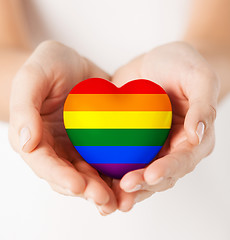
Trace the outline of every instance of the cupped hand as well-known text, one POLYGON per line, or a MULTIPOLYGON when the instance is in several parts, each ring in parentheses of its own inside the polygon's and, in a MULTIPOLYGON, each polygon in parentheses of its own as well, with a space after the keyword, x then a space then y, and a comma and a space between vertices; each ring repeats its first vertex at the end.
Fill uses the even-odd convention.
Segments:
POLYGON ((168 138, 155 160, 145 168, 133 171, 128 173, 120 180, 113 180, 113 188, 118 200, 118 208, 123 211, 129 211, 136 202, 142 201, 156 192, 160 192, 173 187, 177 180, 193 170, 200 160, 210 154, 214 146, 214 122, 216 115, 216 109, 219 90, 219 83, 218 78, 204 58, 193 48, 188 44, 181 42, 176 42, 158 47, 136 58, 116 71, 111 81, 119 87, 131 80, 141 78, 152 80, 163 87, 169 96, 172 104, 173 117, 171 130, 168 138))
POLYGON ((82 159, 75 149, 67 136, 62 120, 64 102, 69 92, 78 82, 91 77, 101 77, 109 80, 110 76, 104 72, 87 59, 81 56, 72 49, 54 41, 46 41, 40 44, 21 68, 14 79, 11 92, 10 109, 9 139, 13 147, 40 178, 46 180, 54 190, 65 195, 80 196, 95 202, 101 214, 110 213, 116 210, 117 204, 116 198, 110 187, 111 179, 104 177, 102 178, 97 171, 82 159))
POLYGON ((144 169, 136 170, 125 175, 121 180, 114 180, 111 187, 111 179, 101 175, 81 158, 72 145, 66 134, 63 123, 62 116, 63 107, 65 99, 70 90, 79 82, 90 77, 98 77, 110 79, 108 75, 86 58, 82 57, 73 50, 59 43, 52 41, 46 41, 39 46, 18 72, 13 82, 11 96, 9 138, 14 149, 19 152, 22 157, 38 176, 46 180, 54 190, 63 194, 83 197, 94 201, 100 212, 103 215, 113 212, 117 206, 116 197, 121 211, 127 211, 132 208, 133 204, 150 196, 155 192, 165 190, 173 186, 178 179, 194 169, 198 162, 212 151, 214 144, 214 128, 215 110, 219 88, 218 79, 207 63, 193 48, 184 43, 174 43, 159 47, 138 57, 118 70, 113 77, 113 82, 119 87, 126 82, 138 78, 144 78, 149 79, 161 85, 167 92, 171 100, 173 108, 173 122, 170 136, 154 162, 144 169))

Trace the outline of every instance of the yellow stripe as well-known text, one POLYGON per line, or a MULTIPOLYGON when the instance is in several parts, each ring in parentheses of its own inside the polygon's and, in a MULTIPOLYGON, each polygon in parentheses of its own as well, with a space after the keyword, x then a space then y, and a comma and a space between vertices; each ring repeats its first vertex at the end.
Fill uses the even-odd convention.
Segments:
POLYGON ((101 129, 110 128, 108 129, 121 128, 127 129, 136 128, 146 129, 163 128, 171 128, 172 112, 170 111, 64 111, 64 118, 65 128, 70 129, 79 129, 77 128, 84 129, 94 129, 103 128, 101 129))

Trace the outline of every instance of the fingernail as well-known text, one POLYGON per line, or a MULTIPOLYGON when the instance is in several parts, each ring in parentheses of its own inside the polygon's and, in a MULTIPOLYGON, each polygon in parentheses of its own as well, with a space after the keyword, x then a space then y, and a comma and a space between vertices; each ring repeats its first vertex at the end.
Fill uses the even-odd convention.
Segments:
POLYGON ((150 182, 147 182, 151 185, 156 185, 163 181, 164 177, 159 177, 161 178, 155 178, 157 179, 152 178, 150 182))
POLYGON ((24 146, 29 140, 30 140, 31 136, 29 128, 25 127, 21 129, 20 134, 20 146, 22 150, 24 146))
POLYGON ((203 122, 199 122, 197 126, 196 134, 197 134, 199 141, 199 145, 201 143, 204 133, 205 126, 203 122))
POLYGON ((143 187, 142 186, 141 184, 137 184, 134 188, 125 190, 127 192, 134 192, 139 190, 143 187))
POLYGON ((108 214, 104 212, 101 206, 97 206, 98 211, 99 209, 100 214, 104 216, 108 215, 108 214))

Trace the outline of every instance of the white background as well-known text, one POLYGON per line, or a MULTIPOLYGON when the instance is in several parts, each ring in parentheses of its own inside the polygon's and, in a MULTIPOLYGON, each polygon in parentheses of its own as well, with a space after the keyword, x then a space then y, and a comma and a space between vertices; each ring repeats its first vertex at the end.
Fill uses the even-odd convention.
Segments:
MULTIPOLYGON (((219 106, 216 124, 216 147, 213 153, 199 164, 194 172, 181 179, 172 190, 156 194, 147 200, 137 205, 128 213, 117 212, 107 217, 100 216, 92 204, 81 199, 62 196, 52 191, 47 183, 37 178, 18 155, 12 151, 7 138, 7 124, 0 122, 0 146, 1 156, 0 179, 0 240, 37 240, 90 239, 112 240, 123 239, 192 240, 230 240, 230 206, 230 166, 229 147, 230 97, 219 106)), ((85 0, 80 1, 36 0, 27 5, 28 18, 34 36, 41 40, 48 38, 53 38, 73 47, 82 54, 90 58, 101 67, 112 74, 116 68, 128 61, 133 57, 158 45, 170 41, 180 39, 186 24, 189 7, 188 2, 181 0, 147 1, 127 0, 108 1, 104 0, 96 1, 85 0)))

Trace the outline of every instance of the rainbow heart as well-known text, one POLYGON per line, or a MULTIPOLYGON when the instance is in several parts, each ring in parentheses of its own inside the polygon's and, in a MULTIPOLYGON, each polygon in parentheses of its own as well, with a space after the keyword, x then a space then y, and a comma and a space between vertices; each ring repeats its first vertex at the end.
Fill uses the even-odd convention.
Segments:
POLYGON ((163 88, 149 80, 141 79, 131 81, 119 88, 110 82, 100 78, 90 78, 79 83, 73 88, 67 97, 65 102, 63 115, 65 128, 72 143, 83 158, 90 164, 99 171, 113 178, 120 178, 125 174, 130 171, 145 167, 148 163, 152 161, 162 147, 170 131, 172 118, 172 110, 170 100, 163 88))

